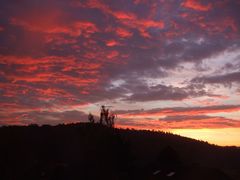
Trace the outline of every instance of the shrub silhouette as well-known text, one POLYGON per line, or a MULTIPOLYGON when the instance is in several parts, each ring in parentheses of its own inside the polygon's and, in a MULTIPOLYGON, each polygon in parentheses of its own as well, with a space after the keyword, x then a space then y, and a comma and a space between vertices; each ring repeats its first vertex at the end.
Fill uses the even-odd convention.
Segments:
MULTIPOLYGON (((99 123, 102 125, 107 125, 105 126, 113 128, 115 123, 114 122, 116 118, 116 115, 113 113, 109 111, 111 110, 107 109, 106 108, 104 105, 102 105, 100 111, 99 123)), ((88 117, 89 122, 94 123, 95 121, 93 115, 90 113, 88 117)))

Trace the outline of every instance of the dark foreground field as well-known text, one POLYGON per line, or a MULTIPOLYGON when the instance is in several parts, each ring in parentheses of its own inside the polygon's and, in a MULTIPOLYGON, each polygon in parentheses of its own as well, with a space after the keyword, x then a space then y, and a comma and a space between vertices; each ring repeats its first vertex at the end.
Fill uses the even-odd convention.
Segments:
POLYGON ((116 180, 121 179, 125 180, 130 179, 144 179, 195 180, 217 180, 240 179, 240 149, 235 147, 221 147, 210 145, 207 143, 166 133, 160 133, 148 131, 144 131, 113 129, 96 124, 79 123, 79 124, 51 126, 5 127, 0 127, 0 180, 48 180, 52 179, 57 180, 86 180, 91 179, 95 180, 99 179, 116 180))

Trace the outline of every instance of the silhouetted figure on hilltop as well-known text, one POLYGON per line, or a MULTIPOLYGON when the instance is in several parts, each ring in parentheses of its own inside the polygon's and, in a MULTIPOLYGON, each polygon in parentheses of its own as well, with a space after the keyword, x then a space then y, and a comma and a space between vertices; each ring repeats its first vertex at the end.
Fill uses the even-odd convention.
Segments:
POLYGON ((114 121, 116 117, 116 115, 112 113, 111 113, 109 117, 108 118, 108 124, 106 124, 110 127, 114 127, 114 121))
POLYGON ((103 120, 105 119, 105 110, 106 112, 105 107, 104 105, 101 106, 100 115, 100 124, 103 124, 103 120))
POLYGON ((108 126, 109 122, 108 119, 109 121, 109 109, 106 109, 104 113, 104 119, 107 126, 108 126))
POLYGON ((88 119, 90 123, 94 123, 95 121, 94 116, 90 113, 89 112, 88 119))
MULTIPOLYGON (((107 109, 106 110, 106 106, 102 105, 100 111, 100 116, 99 123, 102 125, 106 125, 108 127, 114 127, 114 120, 116 119, 116 115, 109 111, 111 110, 107 109)), ((88 119, 90 123, 95 123, 95 121, 94 116, 90 113, 89 112, 88 119)))

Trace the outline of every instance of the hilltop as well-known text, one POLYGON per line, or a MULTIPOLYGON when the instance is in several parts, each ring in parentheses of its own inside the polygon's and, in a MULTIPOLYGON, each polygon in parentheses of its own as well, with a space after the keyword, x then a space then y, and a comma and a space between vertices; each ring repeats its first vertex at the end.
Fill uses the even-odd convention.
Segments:
POLYGON ((0 165, 0 179, 4 180, 12 179, 47 180, 54 179, 58 180, 73 179, 109 179, 113 180, 124 179, 170 179, 174 180, 189 179, 202 179, 221 180, 240 179, 240 149, 237 147, 222 147, 209 144, 205 142, 163 132, 157 132, 142 130, 119 129, 109 128, 99 124, 79 123, 77 124, 51 126, 47 125, 39 126, 35 125, 27 126, 12 126, 0 128, 0 152, 1 156, 0 165))

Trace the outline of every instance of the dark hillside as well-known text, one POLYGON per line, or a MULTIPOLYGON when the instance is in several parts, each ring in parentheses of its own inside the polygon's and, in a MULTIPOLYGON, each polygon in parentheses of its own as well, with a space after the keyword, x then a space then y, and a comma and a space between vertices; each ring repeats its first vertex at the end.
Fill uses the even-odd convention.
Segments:
POLYGON ((108 128, 98 124, 81 123, 77 124, 52 126, 33 126, 22 127, 16 126, 0 128, 0 152, 1 156, 0 163, 0 179, 7 180, 29 179, 34 180, 42 179, 46 180, 53 179, 59 180, 64 179, 113 179, 180 179, 210 179, 215 180, 240 179, 240 149, 235 147, 222 147, 211 145, 207 143, 167 133, 159 132, 128 130, 108 128))

